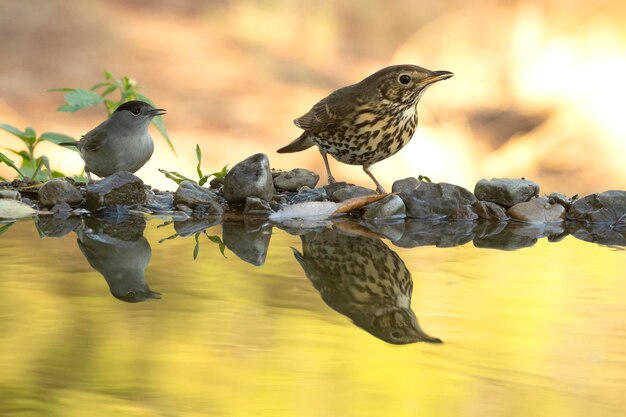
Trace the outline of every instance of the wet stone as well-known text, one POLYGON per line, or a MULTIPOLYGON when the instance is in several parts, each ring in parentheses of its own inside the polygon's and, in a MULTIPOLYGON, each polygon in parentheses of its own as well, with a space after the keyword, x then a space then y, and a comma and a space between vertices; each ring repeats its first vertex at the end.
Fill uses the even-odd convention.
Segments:
POLYGON ((440 221, 408 220, 405 224, 405 230, 403 236, 399 239, 393 242, 396 246, 408 248, 423 246, 452 247, 462 245, 472 241, 475 235, 474 230, 478 224, 472 222, 440 221))
POLYGON ((332 200, 336 202, 341 202, 352 198, 370 195, 377 195, 376 191, 363 187, 355 185, 349 185, 342 188, 338 189, 332 193, 332 200))
POLYGON ((304 186, 311 188, 315 187, 319 180, 319 175, 312 171, 300 168, 296 168, 288 172, 282 173, 274 178, 274 185, 277 190, 292 191, 296 191, 304 186))
POLYGON ((170 192, 159 193, 157 194, 151 191, 147 191, 147 200, 144 206, 150 210, 156 213, 171 212, 174 208, 174 194, 170 192))
POLYGON ((246 197, 257 197, 269 202, 274 194, 274 187, 268 158, 266 154, 258 153, 234 165, 225 177, 223 192, 227 201, 231 203, 241 203, 245 202, 246 197))
POLYGON ((83 199, 82 193, 65 179, 58 178, 48 181, 40 187, 38 194, 39 205, 42 207, 51 207, 57 204, 67 203, 73 205, 81 203, 83 199))
POLYGON ((56 238, 64 237, 65 236, 76 229, 81 223, 81 219, 78 217, 65 218, 56 216, 40 216, 37 221, 37 229, 41 235, 45 237, 56 238))
POLYGON ((592 223, 614 223, 620 221, 626 213, 626 191, 612 190, 601 193, 594 194, 584 197, 574 202, 568 212, 567 217, 572 220, 577 220, 592 223))
POLYGON ((392 184, 392 193, 409 193, 418 187, 421 181, 416 178, 412 177, 408 177, 408 178, 397 180, 392 184))
POLYGON ((520 179, 494 178, 490 180, 482 179, 476 184, 474 192, 478 200, 492 202, 505 207, 511 207, 519 203, 529 201, 531 197, 539 195, 539 185, 532 181, 520 179))
POLYGON ((486 201, 477 201, 473 206, 474 211, 478 214, 479 218, 484 220, 500 222, 506 222, 509 218, 504 208, 494 203, 486 201))
POLYGON ((246 215, 255 215, 268 216, 272 211, 269 203, 257 197, 247 197, 245 203, 243 214, 246 215))
POLYGON ((20 201, 21 197, 20 193, 16 190, 0 190, 0 199, 11 199, 20 201))
POLYGON ((191 181, 182 181, 174 196, 173 203, 177 206, 181 204, 193 209, 203 206, 202 211, 207 214, 214 215, 219 215, 223 213, 223 209, 214 192, 191 181))
POLYGON ((364 206, 364 211, 361 218, 369 220, 396 218, 404 218, 406 215, 406 208, 402 199, 397 195, 390 194, 381 200, 364 206))
POLYGON ((472 193, 465 188, 451 184, 445 183, 436 183, 420 182, 419 186, 415 189, 407 193, 399 193, 406 206, 408 217, 422 219, 440 219, 457 213, 458 209, 464 206, 473 204, 477 201, 472 193))
POLYGON ((105 178, 98 182, 87 187, 87 207, 93 212, 105 207, 118 205, 127 206, 145 203, 147 197, 143 181, 138 177, 128 172, 122 171, 105 178))
POLYGON ((559 204, 551 204, 547 198, 543 197, 532 197, 529 202, 519 203, 509 209, 507 213, 511 218, 520 221, 530 223, 542 223, 561 222, 565 216, 565 208, 559 204))
POLYGON ((549 201, 549 202, 553 204, 555 203, 559 204, 565 208, 566 210, 570 210, 569 209, 575 200, 576 197, 572 198, 569 198, 562 194, 558 193, 552 193, 550 194, 545 196, 549 201))
POLYGON ((328 201, 326 190, 323 188, 316 188, 314 189, 301 191, 296 194, 291 198, 290 203, 295 204, 306 202, 321 201, 328 201))

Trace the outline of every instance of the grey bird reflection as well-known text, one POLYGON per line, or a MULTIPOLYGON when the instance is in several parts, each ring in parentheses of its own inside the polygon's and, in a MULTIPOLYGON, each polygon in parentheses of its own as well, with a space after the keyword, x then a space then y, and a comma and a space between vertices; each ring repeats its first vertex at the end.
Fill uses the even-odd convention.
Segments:
POLYGON ((121 221, 110 221, 93 218, 86 219, 76 230, 78 246, 90 265, 104 277, 113 296, 125 302, 138 302, 150 299, 161 299, 161 294, 151 290, 145 280, 144 272, 151 259, 151 248, 143 233, 146 223, 143 218, 129 217, 121 221))
POLYGON ((383 341, 394 344, 405 344, 419 342, 442 343, 440 339, 427 335, 421 328, 411 307, 411 301, 413 282, 410 272, 400 257, 383 243, 382 239, 344 234, 335 229, 327 228, 320 232, 312 232, 302 236, 302 253, 293 248, 294 255, 304 270, 307 277, 318 291, 326 304, 338 312, 350 318, 355 324, 383 341))

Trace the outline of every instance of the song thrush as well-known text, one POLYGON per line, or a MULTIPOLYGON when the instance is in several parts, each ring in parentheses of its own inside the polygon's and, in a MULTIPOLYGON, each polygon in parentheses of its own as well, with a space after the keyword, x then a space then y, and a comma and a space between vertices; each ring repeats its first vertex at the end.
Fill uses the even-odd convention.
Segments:
POLYGON ((393 344, 403 344, 419 342, 441 343, 440 339, 428 335, 421 329, 411 308, 411 301, 413 282, 411 275, 401 258, 379 239, 369 237, 349 235, 327 227, 323 232, 311 232, 302 236, 302 253, 293 248, 294 255, 304 270, 307 277, 319 292, 325 303, 338 312, 352 319, 355 324, 378 338, 393 344))
POLYGON ((378 193, 384 193, 384 189, 372 173, 370 169, 372 165, 393 155, 408 143, 414 134, 418 121, 416 106, 424 92, 432 83, 452 77, 453 73, 446 71, 431 71, 415 65, 395 65, 380 70, 356 84, 339 89, 320 101, 307 113, 293 122, 304 131, 301 136, 286 146, 279 149, 279 153, 299 152, 317 144, 323 158, 330 183, 335 181, 330 171, 327 154, 341 162, 353 165, 362 165, 364 172, 375 182, 378 193))

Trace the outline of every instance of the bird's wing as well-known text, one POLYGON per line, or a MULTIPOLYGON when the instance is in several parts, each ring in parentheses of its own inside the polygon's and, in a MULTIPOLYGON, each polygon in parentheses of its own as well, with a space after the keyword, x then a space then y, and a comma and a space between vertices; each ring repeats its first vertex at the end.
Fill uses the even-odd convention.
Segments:
POLYGON ((355 110, 355 98, 350 85, 334 92, 314 105, 312 109, 304 115, 294 120, 294 124, 304 130, 313 132, 326 129, 340 123, 355 110))
POLYGON ((101 148, 106 141, 107 135, 106 131, 99 129, 95 129, 82 136, 79 145, 79 149, 81 150, 93 152, 101 148))

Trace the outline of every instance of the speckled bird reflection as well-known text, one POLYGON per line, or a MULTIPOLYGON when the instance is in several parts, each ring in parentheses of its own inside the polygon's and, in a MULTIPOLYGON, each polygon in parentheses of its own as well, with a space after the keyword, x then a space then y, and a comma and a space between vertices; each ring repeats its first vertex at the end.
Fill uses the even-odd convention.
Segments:
POLYGON ((328 227, 320 232, 312 232, 302 236, 302 252, 293 249, 296 258, 304 270, 306 275, 320 294, 325 303, 338 312, 352 319, 355 324, 383 341, 394 344, 404 344, 420 342, 441 343, 440 339, 428 335, 421 329, 411 308, 411 300, 413 285, 412 276, 402 259, 378 238, 350 235, 328 227))

